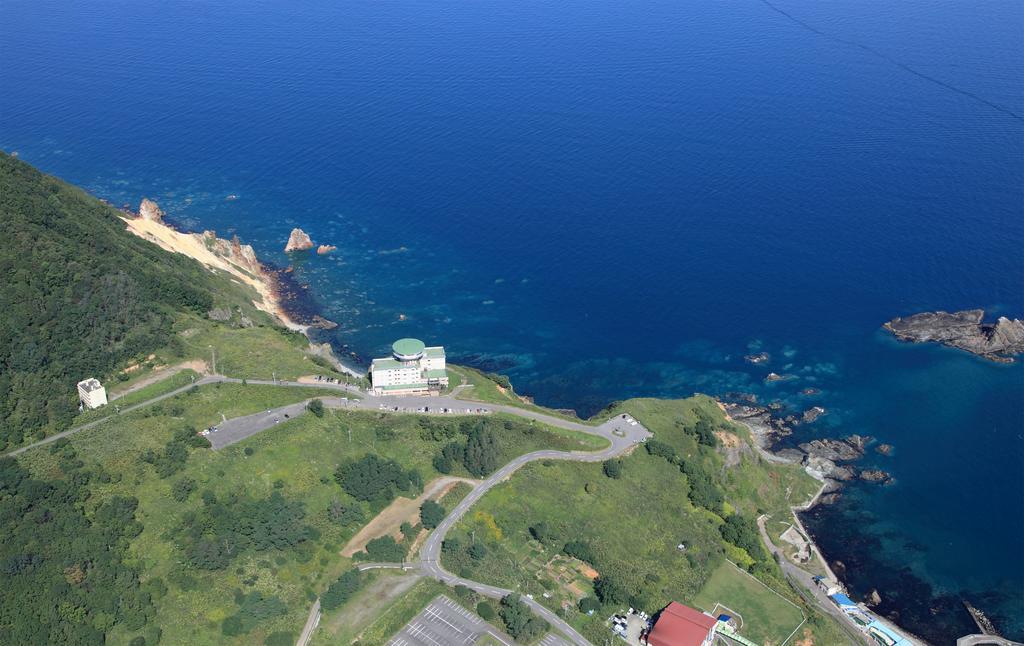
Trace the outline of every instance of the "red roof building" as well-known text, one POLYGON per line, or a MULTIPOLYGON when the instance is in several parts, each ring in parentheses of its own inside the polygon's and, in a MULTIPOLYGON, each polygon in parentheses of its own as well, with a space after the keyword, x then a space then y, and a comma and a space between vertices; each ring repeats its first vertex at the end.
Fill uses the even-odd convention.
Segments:
POLYGON ((701 612, 673 601, 661 612, 647 639, 648 646, 701 646, 710 645, 714 639, 717 619, 701 612))

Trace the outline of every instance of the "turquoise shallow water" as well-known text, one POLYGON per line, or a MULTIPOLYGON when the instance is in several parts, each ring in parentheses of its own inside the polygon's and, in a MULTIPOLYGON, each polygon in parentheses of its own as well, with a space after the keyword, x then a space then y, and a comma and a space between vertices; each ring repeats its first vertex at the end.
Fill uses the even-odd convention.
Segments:
POLYGON ((1009 635, 1024 637, 1024 561, 1019 548, 1024 528, 1024 372, 943 349, 899 345, 878 330, 881 321, 920 310, 984 307, 995 313, 1024 316, 1024 83, 1023 7, 1017 2, 774 2, 420 2, 416 0, 174 3, 8 0, 0 5, 0 147, 119 204, 153 196, 180 225, 238 234, 272 262, 291 265, 329 316, 341 324, 331 339, 361 363, 403 335, 445 344, 456 360, 510 374, 518 389, 545 404, 592 413, 616 398, 744 391, 782 400, 796 412, 818 403, 830 412, 800 436, 869 434, 898 447, 894 457, 869 457, 897 477, 893 487, 852 488, 842 502, 809 518, 828 557, 845 561, 855 597, 878 586, 888 613, 941 644, 972 628, 957 600, 961 594, 991 614, 1009 635), (332 256, 289 259, 280 251, 293 225, 340 249, 332 256), (771 352, 771 364, 754 368, 741 359, 752 348, 771 352), (795 381, 765 386, 767 370, 797 374, 795 381), (823 391, 813 400, 798 393, 810 385, 823 391))

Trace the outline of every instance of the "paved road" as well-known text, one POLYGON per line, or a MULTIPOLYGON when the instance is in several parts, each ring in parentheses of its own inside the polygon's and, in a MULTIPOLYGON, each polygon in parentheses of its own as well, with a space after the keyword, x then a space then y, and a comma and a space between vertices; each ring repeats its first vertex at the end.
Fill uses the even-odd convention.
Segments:
MULTIPOLYGON (((13 457, 37 447, 46 445, 60 439, 97 426, 110 420, 119 414, 123 415, 144 407, 157 403, 185 392, 194 386, 199 386, 215 383, 242 383, 244 380, 217 375, 208 375, 196 380, 195 384, 190 384, 141 402, 121 408, 119 413, 115 413, 88 423, 77 426, 21 448, 9 452, 4 455, 13 457)), ((350 397, 359 396, 361 391, 356 387, 345 384, 336 384, 316 382, 312 383, 302 383, 285 381, 259 380, 246 380, 249 384, 270 385, 285 387, 320 388, 345 394, 350 397)), ((229 443, 234 443, 256 432, 269 428, 269 426, 262 426, 255 430, 251 430, 247 433, 239 432, 240 437, 229 443)))
POLYGON ((314 603, 310 611, 303 629, 297 641, 297 646, 307 646, 315 629, 318 625, 321 617, 319 597, 314 603))
MULTIPOLYGON (((218 376, 207 376, 197 380, 194 384, 190 384, 139 403, 121 408, 119 414, 125 414, 146 406, 156 403, 182 393, 194 386, 218 382, 230 381, 229 379, 218 376)), ((50 436, 37 442, 4 454, 8 456, 13 457, 31 449, 51 443, 57 440, 97 426, 110 420, 115 414, 66 430, 50 436)))
MULTIPOLYGON (((447 533, 483 495, 495 486, 506 480, 521 467, 533 461, 545 459, 598 462, 620 455, 636 444, 652 435, 641 425, 631 425, 619 415, 597 427, 552 418, 562 423, 562 427, 591 433, 608 439, 612 444, 607 449, 596 452, 568 452, 549 450, 537 451, 517 457, 494 473, 471 491, 446 517, 431 533, 421 549, 421 557, 424 572, 449 585, 464 585, 487 597, 500 598, 513 591, 462 578, 450 573, 443 568, 440 562, 441 545, 447 533)), ((523 600, 535 612, 579 646, 590 646, 589 642, 566 622, 536 600, 524 596, 523 600)), ((532 413, 525 416, 537 419, 550 417, 540 414, 511 407, 513 414, 532 413)))

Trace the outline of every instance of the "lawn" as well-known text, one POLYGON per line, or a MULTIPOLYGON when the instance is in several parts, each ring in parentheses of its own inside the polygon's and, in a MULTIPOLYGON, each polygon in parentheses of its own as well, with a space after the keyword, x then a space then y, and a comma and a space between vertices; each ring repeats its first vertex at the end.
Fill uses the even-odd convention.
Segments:
POLYGON ((730 562, 724 562, 714 572, 702 590, 692 599, 693 605, 708 612, 721 613, 737 612, 742 618, 742 626, 739 630, 740 634, 750 640, 767 645, 780 645, 800 624, 805 619, 800 609, 730 562))

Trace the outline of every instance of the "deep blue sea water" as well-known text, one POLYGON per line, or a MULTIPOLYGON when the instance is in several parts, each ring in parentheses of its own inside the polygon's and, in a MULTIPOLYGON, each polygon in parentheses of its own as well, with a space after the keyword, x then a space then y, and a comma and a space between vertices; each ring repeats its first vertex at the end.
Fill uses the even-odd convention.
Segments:
POLYGON ((1024 638, 1024 367, 995 365, 945 348, 900 345, 878 330, 884 320, 922 310, 985 307, 993 313, 1024 317, 1024 9, 1019 1, 733 0, 710 2, 325 0, 195 2, 5 0, 0 5, 0 147, 118 204, 154 197, 179 225, 238 234, 268 260, 293 266, 330 317, 341 323, 332 340, 363 362, 406 334, 446 345, 454 359, 510 374, 518 389, 545 404, 591 413, 617 398, 745 390, 801 410, 814 402, 830 412, 800 437, 861 433, 896 445, 895 456, 866 458, 896 476, 892 487, 852 487, 837 506, 818 509, 807 519, 828 557, 844 561, 854 597, 878 587, 885 612, 940 644, 973 630, 960 596, 988 612, 1009 637, 1024 638), (289 259, 280 251, 293 225, 340 249, 332 256, 289 259), (771 352, 771 364, 755 368, 741 359, 752 348, 771 352), (764 385, 768 370, 799 375, 794 381, 764 385), (823 391, 813 399, 798 394, 810 385, 823 391))

